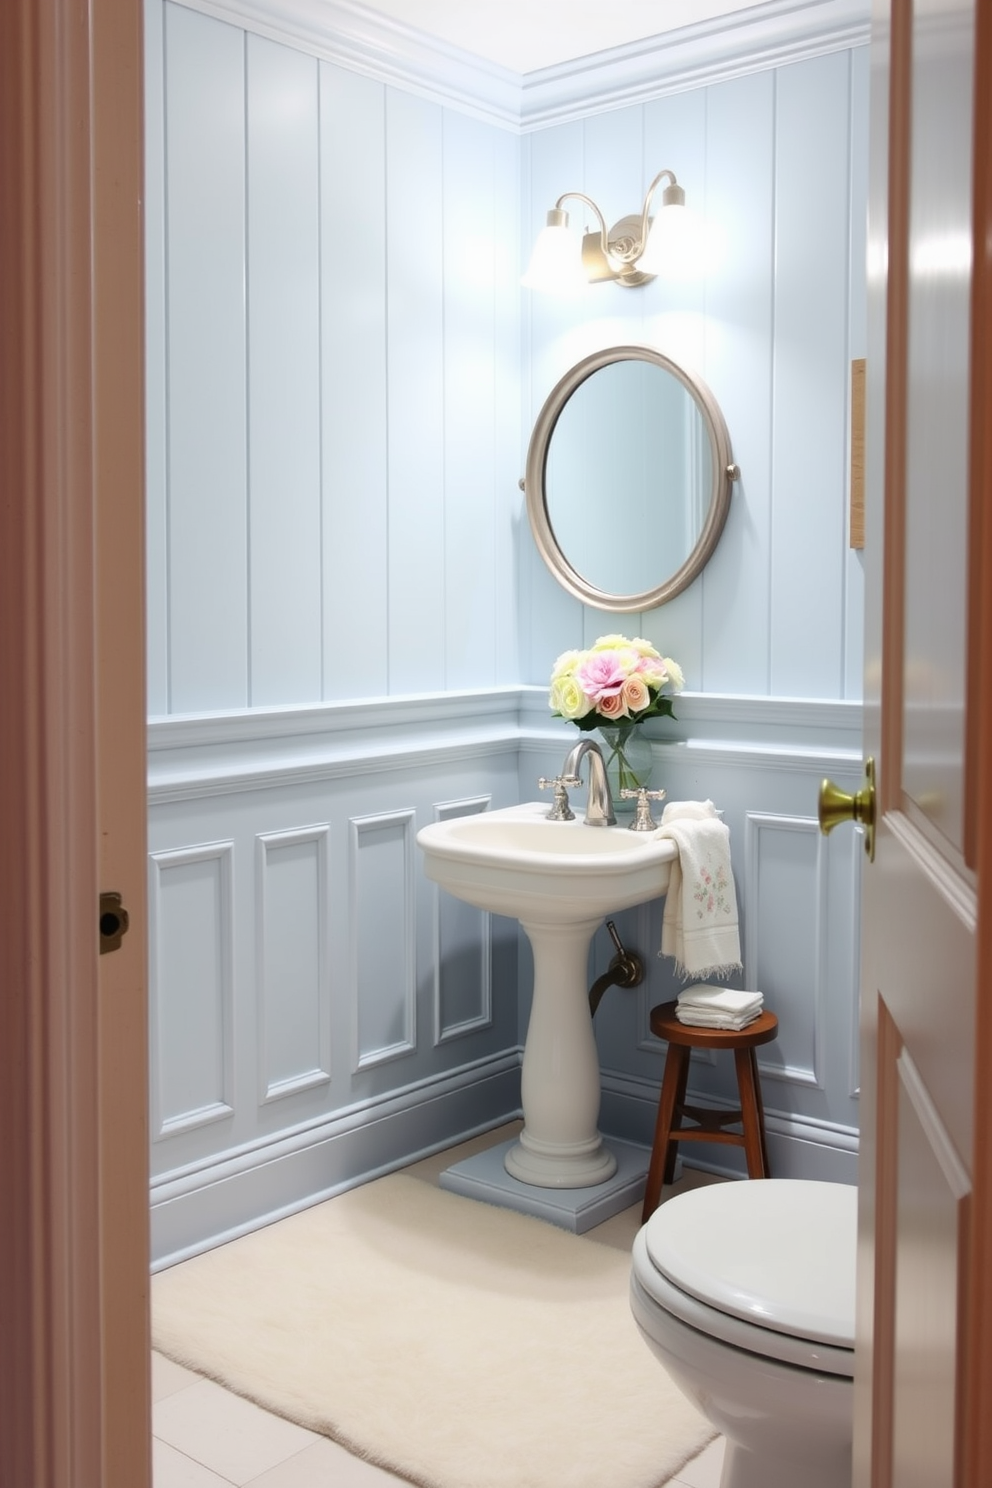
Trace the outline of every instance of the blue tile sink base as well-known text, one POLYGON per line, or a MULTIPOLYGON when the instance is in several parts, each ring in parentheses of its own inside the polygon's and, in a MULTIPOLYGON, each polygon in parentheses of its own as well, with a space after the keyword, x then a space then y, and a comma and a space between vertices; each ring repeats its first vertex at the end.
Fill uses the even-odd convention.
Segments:
POLYGON ((605 1144, 617 1159, 617 1170, 608 1181, 592 1186, 568 1189, 544 1188, 522 1182, 506 1172, 503 1161, 505 1154, 517 1142, 516 1137, 461 1161, 440 1173, 440 1187, 457 1194, 541 1218, 577 1234, 581 1234, 641 1200, 644 1193, 650 1153, 647 1148, 610 1138, 605 1144))

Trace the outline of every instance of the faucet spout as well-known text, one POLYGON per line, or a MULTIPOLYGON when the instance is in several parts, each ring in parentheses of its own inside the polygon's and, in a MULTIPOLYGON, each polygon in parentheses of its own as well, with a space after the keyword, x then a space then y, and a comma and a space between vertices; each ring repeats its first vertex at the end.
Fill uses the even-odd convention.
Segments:
POLYGON ((590 826, 609 826, 617 824, 610 787, 601 750, 597 742, 588 738, 582 738, 573 748, 567 757, 562 774, 575 777, 579 776, 579 766, 583 758, 588 755, 588 791, 585 815, 585 823, 590 826))

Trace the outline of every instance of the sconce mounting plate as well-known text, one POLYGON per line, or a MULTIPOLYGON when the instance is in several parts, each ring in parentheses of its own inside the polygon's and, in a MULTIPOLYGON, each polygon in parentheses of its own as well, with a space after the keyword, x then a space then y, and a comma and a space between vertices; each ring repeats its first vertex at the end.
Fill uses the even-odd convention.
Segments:
MULTIPOLYGON (((632 266, 621 266, 619 272, 612 267, 602 251, 600 232, 592 232, 584 234, 582 246, 583 268, 590 282, 613 281, 625 287, 635 287, 652 281, 656 276, 632 266)), ((619 255, 627 253, 639 243, 642 217, 639 213, 625 216, 617 221, 609 230, 607 240, 610 250, 619 255)), ((649 228, 653 219, 648 219, 649 228)))

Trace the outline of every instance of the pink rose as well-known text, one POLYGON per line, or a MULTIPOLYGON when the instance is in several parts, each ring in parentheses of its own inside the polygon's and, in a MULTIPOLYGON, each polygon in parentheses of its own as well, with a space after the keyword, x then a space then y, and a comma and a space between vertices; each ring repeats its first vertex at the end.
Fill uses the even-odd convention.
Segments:
POLYGON ((635 675, 627 678, 624 683, 621 696, 629 712, 636 713, 649 706, 651 700, 651 696, 648 686, 641 676, 635 675))
POLYGON ((619 695, 627 674, 619 656, 614 652, 606 651, 593 653, 577 668, 576 677, 584 692, 593 698, 596 707, 603 712, 603 699, 619 695))
POLYGON ((599 714, 608 719, 622 719, 629 716, 628 710, 623 691, 613 694, 600 696, 596 706, 599 714))

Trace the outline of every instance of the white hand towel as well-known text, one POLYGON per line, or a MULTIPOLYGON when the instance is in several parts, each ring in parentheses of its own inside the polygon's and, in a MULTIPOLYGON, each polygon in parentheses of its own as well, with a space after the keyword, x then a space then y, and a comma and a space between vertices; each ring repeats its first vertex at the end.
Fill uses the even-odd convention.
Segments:
POLYGON ((730 1031, 739 1031, 746 1027, 761 1016, 762 1009, 740 1015, 701 1012, 691 1009, 677 1011, 676 1015, 679 1022, 687 1026, 718 1029, 730 1031))
POLYGON ((725 976, 742 969, 736 898, 729 846, 729 829, 722 823, 711 801, 699 802, 671 802, 665 808, 657 835, 675 842, 679 856, 672 862, 664 912, 660 955, 674 956, 677 972, 685 978, 725 976))
POLYGON ((678 1011, 686 1010, 703 1011, 708 1013, 736 1016, 762 1011, 764 996, 760 992, 725 988, 706 984, 698 984, 685 989, 678 995, 678 1011))

